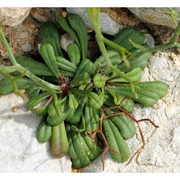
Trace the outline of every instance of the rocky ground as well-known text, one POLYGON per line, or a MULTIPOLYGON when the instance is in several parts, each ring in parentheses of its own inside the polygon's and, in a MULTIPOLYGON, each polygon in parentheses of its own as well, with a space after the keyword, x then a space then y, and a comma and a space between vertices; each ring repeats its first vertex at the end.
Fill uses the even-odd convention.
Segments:
MULTIPOLYGON (((168 95, 158 102, 154 107, 148 108, 143 108, 137 105, 134 114, 137 119, 148 118, 152 119, 160 127, 156 129, 147 123, 141 123, 145 139, 147 144, 141 154, 128 165, 123 164, 119 164, 110 159, 108 152, 105 157, 105 168, 104 172, 180 172, 180 53, 176 51, 157 52, 149 61, 148 67, 144 70, 143 81, 158 80, 165 82, 169 85, 169 90, 168 95)), ((52 158, 48 151, 48 144, 41 144, 36 141, 36 129, 40 121, 40 117, 34 115, 26 110, 25 105, 21 98, 11 94, 9 95, 0 97, 0 157, 0 172, 71 172, 71 163, 68 157, 64 157, 60 159, 56 159, 52 158), (18 110, 15 113, 12 109, 18 110)), ((38 28, 41 23, 48 20, 52 20, 57 23, 57 18, 64 10, 71 12, 81 13, 87 22, 87 26, 91 28, 83 8, 69 8, 65 9, 59 8, 40 8, 4 9, 0 8, 0 18, 3 22, 6 34, 15 54, 26 54, 30 53, 37 54, 37 46, 39 42, 38 32, 38 28), (16 13, 16 16, 11 15, 16 13)), ((138 26, 144 31, 151 34, 157 44, 168 42, 172 34, 174 26, 169 19, 166 9, 152 8, 145 9, 109 8, 103 8, 101 13, 102 25, 102 31, 106 34, 112 36, 118 32, 119 28, 126 26, 138 26)), ((101 172, 102 165, 100 157, 89 166, 82 171, 84 172, 101 172)), ((141 140, 139 134, 138 134, 128 141, 132 154, 141 146, 141 140)), ((1 64, 8 64, 7 55, 4 49, 0 43, 0 60, 1 64)))

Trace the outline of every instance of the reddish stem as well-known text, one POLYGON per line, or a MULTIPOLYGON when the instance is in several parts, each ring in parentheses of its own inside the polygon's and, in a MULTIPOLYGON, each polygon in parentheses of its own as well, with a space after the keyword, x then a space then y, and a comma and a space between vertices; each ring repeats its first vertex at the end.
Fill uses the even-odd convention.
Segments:
POLYGON ((130 163, 135 156, 141 153, 145 146, 145 141, 143 133, 139 125, 140 122, 148 121, 149 122, 156 128, 159 128, 159 126, 158 126, 151 120, 146 118, 144 119, 136 120, 135 117, 134 117, 129 113, 126 111, 121 107, 123 102, 124 102, 125 99, 130 99, 128 98, 130 97, 125 97, 125 98, 124 97, 122 101, 121 101, 119 106, 114 106, 102 109, 102 111, 113 110, 113 109, 117 109, 121 110, 121 112, 110 114, 109 114, 106 116, 104 117, 106 118, 122 115, 123 113, 125 114, 136 123, 137 123, 138 128, 142 141, 142 145, 132 156, 128 162, 127 165, 130 163))
POLYGON ((102 169, 104 170, 104 157, 105 153, 109 150, 114 152, 122 156, 122 154, 121 153, 114 150, 110 148, 107 141, 105 136, 103 132, 102 123, 103 125, 103 120, 108 118, 110 117, 119 116, 123 114, 125 114, 132 120, 136 123, 141 137, 142 142, 142 146, 135 152, 129 160, 127 164, 127 165, 132 161, 134 157, 141 153, 145 146, 145 141, 143 133, 139 125, 140 122, 147 121, 151 123, 155 128, 156 128, 160 127, 158 126, 151 120, 146 118, 144 119, 136 120, 131 114, 124 110, 121 106, 125 99, 129 99, 129 97, 126 97, 121 101, 119 106, 113 106, 101 109, 100 126, 100 128, 92 133, 88 132, 86 133, 89 135, 94 139, 96 138, 97 133, 100 133, 102 136, 104 142, 106 146, 106 148, 102 151, 101 156, 102 163, 103 167, 102 169), (118 112, 110 114, 109 114, 105 116, 105 114, 104 112, 108 110, 115 110, 113 109, 118 109, 122 112, 118 112))

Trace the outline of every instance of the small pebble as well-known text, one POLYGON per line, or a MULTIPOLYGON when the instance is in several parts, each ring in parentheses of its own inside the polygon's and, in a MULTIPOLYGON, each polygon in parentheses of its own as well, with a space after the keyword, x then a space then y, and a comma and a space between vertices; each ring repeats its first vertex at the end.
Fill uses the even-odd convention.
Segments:
POLYGON ((12 108, 12 112, 17 112, 19 108, 18 106, 13 106, 12 108))
POLYGON ((149 34, 145 34, 146 43, 149 45, 147 46, 154 47, 155 43, 153 36, 149 34))

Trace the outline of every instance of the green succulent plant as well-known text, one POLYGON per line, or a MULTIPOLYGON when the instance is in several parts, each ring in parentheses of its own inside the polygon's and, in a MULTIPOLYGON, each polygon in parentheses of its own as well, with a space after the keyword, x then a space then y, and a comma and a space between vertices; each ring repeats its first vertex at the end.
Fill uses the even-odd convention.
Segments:
MULTIPOLYGON (((164 50, 173 47, 179 47, 177 41, 180 31, 180 23, 178 24, 170 43, 154 47, 149 47, 146 43, 144 34, 136 28, 132 27, 121 29, 112 41, 106 38, 101 32, 99 14, 101 8, 87 8, 87 13, 92 24, 95 35, 101 54, 97 59, 88 59, 88 37, 87 28, 83 20, 79 15, 68 13, 66 17, 60 16, 58 26, 52 22, 46 22, 41 25, 39 32, 41 39, 41 44, 39 52, 43 61, 39 61, 25 56, 14 56, 5 37, 1 26, 0 31, 0 37, 10 57, 11 66, 0 66, 0 73, 4 78, 0 83, 0 94, 4 95, 13 92, 23 97, 27 102, 27 109, 42 117, 42 119, 37 129, 37 138, 41 143, 50 142, 50 149, 52 156, 59 158, 68 153, 72 161, 72 167, 77 169, 86 167, 101 154, 103 163, 105 152, 109 150, 113 160, 122 163, 128 160, 132 160, 129 148, 125 140, 133 137, 138 129, 141 135, 143 145, 134 155, 139 154, 145 144, 143 135, 139 125, 142 120, 137 120, 130 114, 133 113, 135 102, 148 107, 155 104, 168 93, 168 85, 164 82, 157 81, 149 82, 141 82, 142 73, 153 53, 159 50, 164 50), (74 41, 68 45, 66 52, 61 49, 59 27, 69 34, 74 41), (19 89, 25 89, 28 94, 21 94, 19 89)), ((151 120, 145 119, 143 121, 149 121, 154 127, 158 127, 151 120)))

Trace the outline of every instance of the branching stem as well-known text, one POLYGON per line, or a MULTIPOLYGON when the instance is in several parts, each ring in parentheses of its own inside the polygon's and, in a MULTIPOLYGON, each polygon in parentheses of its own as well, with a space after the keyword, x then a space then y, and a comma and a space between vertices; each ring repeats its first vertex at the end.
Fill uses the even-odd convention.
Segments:
POLYGON ((44 79, 39 78, 32 73, 24 67, 17 63, 15 58, 8 43, 4 34, 2 30, 2 25, 0 25, 0 39, 1 39, 3 44, 6 49, 9 56, 11 62, 13 66, 8 67, 0 66, 0 73, 5 75, 6 74, 10 72, 18 71, 19 73, 23 74, 27 77, 34 81, 37 84, 42 87, 46 90, 52 94, 56 93, 54 92, 56 91, 60 91, 60 87, 58 86, 56 86, 48 82, 43 80, 44 79), (12 68, 12 69, 9 68, 13 67, 12 68))
POLYGON ((180 34, 180 21, 179 21, 174 33, 172 38, 170 42, 168 43, 157 46, 150 48, 142 50, 142 51, 135 56, 134 55, 134 59, 137 59, 143 55, 143 54, 148 53, 153 53, 158 51, 162 51, 175 47, 180 48, 180 44, 177 42, 180 34))
POLYGON ((119 51, 121 53, 122 57, 122 58, 127 66, 130 67, 129 62, 127 59, 126 54, 130 55, 131 53, 123 47, 111 41, 104 37, 102 33, 101 34, 100 23, 99 13, 100 13, 99 9, 93 8, 87 8, 89 12, 89 14, 88 14, 95 32, 96 34, 96 39, 100 50, 102 54, 103 55, 106 62, 107 68, 107 73, 111 68, 118 76, 123 78, 129 82, 131 86, 132 92, 137 99, 137 94, 135 90, 135 88, 133 82, 131 82, 130 78, 114 66, 112 64, 108 54, 104 43, 105 43, 113 47, 119 51), (96 20, 97 18, 97 21, 93 21, 96 20))

